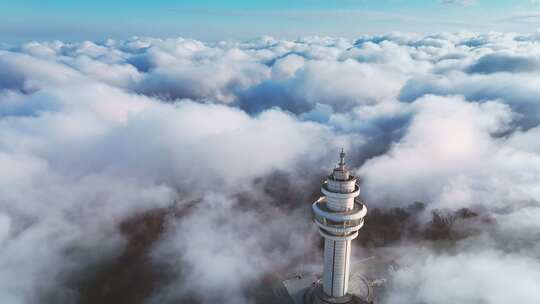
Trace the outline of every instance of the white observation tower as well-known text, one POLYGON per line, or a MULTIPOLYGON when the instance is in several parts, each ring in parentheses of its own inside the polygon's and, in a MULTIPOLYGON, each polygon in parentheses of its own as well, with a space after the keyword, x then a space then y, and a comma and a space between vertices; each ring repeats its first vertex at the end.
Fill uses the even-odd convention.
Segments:
POLYGON ((311 300, 315 303, 360 303, 349 292, 350 265, 351 251, 351 241, 357 237, 359 229, 362 228, 367 210, 366 206, 356 199, 359 195, 360 189, 357 183, 357 179, 348 169, 345 164, 345 154, 342 149, 339 163, 323 184, 321 190, 324 195, 312 204, 315 222, 319 229, 319 232, 324 239, 324 267, 322 281, 322 290, 315 291, 311 300))
POLYGON ((290 301, 280 300, 275 303, 314 304, 374 304, 374 296, 371 283, 359 273, 350 274, 351 258, 351 241, 358 236, 358 231, 362 228, 367 211, 367 207, 357 199, 360 193, 360 189, 357 183, 357 179, 345 165, 345 154, 342 149, 340 156, 340 160, 338 164, 323 184, 321 190, 324 195, 315 201, 312 205, 314 220, 324 240, 324 265, 322 277, 318 274, 300 273, 291 278, 283 281, 283 292, 290 301))

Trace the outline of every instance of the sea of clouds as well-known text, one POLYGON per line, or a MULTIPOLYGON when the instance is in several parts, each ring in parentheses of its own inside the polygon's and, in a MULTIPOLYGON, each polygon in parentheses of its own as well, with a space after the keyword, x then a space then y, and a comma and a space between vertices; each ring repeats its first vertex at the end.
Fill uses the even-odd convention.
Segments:
POLYGON ((391 273, 383 303, 540 303, 540 99, 540 33, 529 34, 460 32, 421 36, 396 33, 355 39, 311 37, 291 41, 265 37, 256 40, 207 43, 188 39, 134 38, 124 41, 68 43, 55 41, 1 47, 0 52, 0 303, 81 303, 82 285, 123 252, 130 241, 118 228, 126 220, 156 209, 184 210, 182 215, 166 217, 163 232, 145 255, 150 262, 167 269, 167 280, 142 299, 148 303, 182 303, 187 298, 204 303, 257 303, 250 291, 262 276, 292 267, 307 256, 320 256, 315 228, 310 222, 310 200, 316 196, 322 177, 332 169, 341 146, 349 152, 349 165, 361 177, 362 197, 369 208, 389 209, 423 201, 427 208, 416 218, 420 226, 430 222, 432 210, 450 213, 465 207, 479 214, 480 220, 470 224, 477 232, 443 247, 429 242, 398 241, 383 250, 396 253, 399 268, 391 273))

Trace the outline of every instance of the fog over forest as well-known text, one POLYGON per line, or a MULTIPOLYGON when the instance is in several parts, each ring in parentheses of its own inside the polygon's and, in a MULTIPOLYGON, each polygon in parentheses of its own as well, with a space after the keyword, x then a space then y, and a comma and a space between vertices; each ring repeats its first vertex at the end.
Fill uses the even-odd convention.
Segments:
MULTIPOLYGON (((322 252, 319 235, 311 220, 311 202, 319 196, 320 183, 337 162, 340 148, 346 149, 349 167, 360 177, 361 197, 368 207, 366 222, 352 251, 356 261, 373 255, 393 261, 381 300, 382 304, 511 303, 540 303, 540 32, 530 34, 458 32, 421 35, 394 33, 350 39, 326 37, 307 37, 292 41, 265 37, 249 41, 204 42, 182 38, 170 39, 139 38, 75 43, 56 41, 1 46, 0 56, 0 303, 20 304, 33 303, 266 303, 264 283, 299 270, 322 271, 322 252)), ((363 273, 362 263, 353 271, 363 273)))

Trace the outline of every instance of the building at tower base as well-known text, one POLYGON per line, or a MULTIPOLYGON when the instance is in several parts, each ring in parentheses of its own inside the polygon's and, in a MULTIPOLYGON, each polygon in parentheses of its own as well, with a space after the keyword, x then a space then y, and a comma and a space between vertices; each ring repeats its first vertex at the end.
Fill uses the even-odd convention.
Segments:
POLYGON ((349 292, 346 296, 339 298, 330 297, 323 293, 321 277, 313 274, 298 274, 283 281, 281 288, 285 291, 279 296, 279 300, 275 303, 300 304, 373 304, 375 297, 374 291, 371 282, 367 279, 359 275, 351 275, 349 292))

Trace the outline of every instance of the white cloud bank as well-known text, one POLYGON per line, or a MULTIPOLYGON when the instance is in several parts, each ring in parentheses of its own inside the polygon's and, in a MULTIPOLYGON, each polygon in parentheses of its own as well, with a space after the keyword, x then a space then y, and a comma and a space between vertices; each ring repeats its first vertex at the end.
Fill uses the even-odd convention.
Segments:
MULTIPOLYGON (((267 273, 288 267, 287 261, 316 251, 307 206, 322 172, 330 170, 340 146, 350 151, 350 163, 362 177, 363 197, 371 208, 405 207, 418 200, 427 203, 426 211, 468 208, 496 221, 479 234, 461 241, 445 251, 423 251, 413 244, 397 249, 405 253, 400 261, 409 266, 395 273, 384 302, 397 303, 406 297, 409 303, 506 303, 506 296, 491 292, 509 285, 523 303, 538 303, 540 296, 530 287, 539 270, 538 224, 530 218, 540 210, 540 102, 538 93, 540 41, 538 34, 524 35, 494 33, 483 35, 463 32, 425 36, 394 34, 350 40, 318 37, 287 41, 265 37, 255 41, 207 43, 182 38, 165 40, 145 38, 97 43, 35 42, 0 51, 0 193, 0 303, 74 303, 80 300, 80 287, 67 283, 75 277, 88 277, 88 268, 107 263, 123 252, 127 241, 118 226, 133 216, 157 208, 195 206, 182 216, 167 218, 164 234, 148 254, 155 263, 171 265, 171 285, 162 286, 145 300, 167 304, 189 296, 204 302, 254 302, 245 287, 267 273), (196 280, 184 280, 186 268, 196 280)), ((429 220, 427 211, 421 222, 429 220)))

